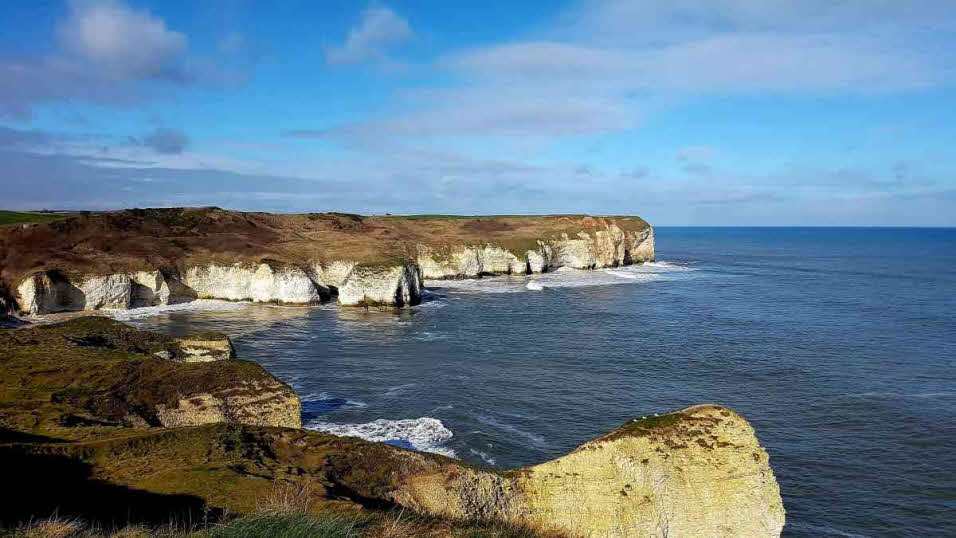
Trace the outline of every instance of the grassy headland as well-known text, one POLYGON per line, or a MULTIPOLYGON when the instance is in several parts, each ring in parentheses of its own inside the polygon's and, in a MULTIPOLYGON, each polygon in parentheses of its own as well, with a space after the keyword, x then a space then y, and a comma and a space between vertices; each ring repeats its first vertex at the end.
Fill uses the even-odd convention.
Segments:
POLYGON ((0 210, 0 226, 15 224, 38 223, 46 223, 72 216, 75 213, 59 212, 18 212, 14 211, 0 210))
POLYGON ((54 268, 66 272, 106 274, 160 268, 175 270, 211 263, 259 263, 266 260, 302 265, 307 263, 346 260, 375 265, 414 258, 420 245, 442 250, 454 245, 499 244, 523 257, 525 249, 540 239, 596 232, 613 223, 625 231, 644 230, 649 225, 638 217, 595 217, 576 215, 530 216, 363 216, 339 213, 279 214, 241 212, 212 208, 172 208, 168 209, 135 209, 113 212, 82 214, 55 220, 25 229, 18 227, 0 227, 0 278, 13 288, 25 277, 35 271, 54 268))

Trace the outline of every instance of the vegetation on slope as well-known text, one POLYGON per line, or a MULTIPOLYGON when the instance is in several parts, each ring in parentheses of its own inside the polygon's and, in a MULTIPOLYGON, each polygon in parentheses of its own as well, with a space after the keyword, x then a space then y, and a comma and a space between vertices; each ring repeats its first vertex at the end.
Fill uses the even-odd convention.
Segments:
POLYGON ((15 224, 40 223, 45 223, 69 217, 74 213, 27 212, 21 212, 0 210, 0 226, 15 224))
POLYGON ((441 248, 456 245, 494 243, 517 248, 516 253, 524 256, 523 249, 540 239, 600 230, 612 222, 626 231, 647 229, 648 223, 637 217, 593 217, 572 215, 472 217, 450 216, 370 217, 337 213, 283 215, 229 211, 216 208, 172 208, 168 209, 134 209, 116 212, 83 214, 28 228, 0 227, 0 279, 14 285, 33 272, 47 269, 105 274, 158 268, 176 272, 192 266, 209 264, 258 263, 265 260, 301 265, 316 262, 347 260, 376 265, 415 258, 419 245, 441 248))
POLYGON ((232 360, 214 363, 183 364, 156 355, 159 351, 173 360, 182 354, 175 340, 156 333, 141 331, 107 318, 83 317, 66 323, 19 330, 0 330, 0 442, 7 440, 4 436, 30 435, 63 440, 87 438, 122 432, 132 416, 152 426, 158 425, 156 405, 174 406, 183 395, 232 391, 250 383, 276 383, 275 379, 259 365, 248 361, 232 360))

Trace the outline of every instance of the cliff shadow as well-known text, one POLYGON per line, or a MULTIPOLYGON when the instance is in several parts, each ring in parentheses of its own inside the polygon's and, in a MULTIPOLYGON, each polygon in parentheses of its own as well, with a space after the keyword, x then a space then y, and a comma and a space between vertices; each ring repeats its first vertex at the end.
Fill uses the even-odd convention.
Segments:
POLYGON ((106 482, 92 477, 92 466, 75 458, 53 454, 34 454, 14 445, 0 447, 0 457, 7 493, 3 508, 0 512, 0 528, 14 528, 23 523, 45 519, 54 515, 61 518, 78 518, 95 527, 106 529, 122 528, 128 524, 161 525, 176 523, 182 527, 193 527, 205 521, 218 521, 224 515, 221 509, 209 509, 201 498, 189 495, 174 495, 156 494, 106 482))
POLYGON ((50 288, 47 293, 53 300, 51 311, 74 311, 86 309, 87 300, 86 295, 80 288, 73 284, 65 274, 58 270, 54 270, 46 271, 46 275, 49 281, 50 288))

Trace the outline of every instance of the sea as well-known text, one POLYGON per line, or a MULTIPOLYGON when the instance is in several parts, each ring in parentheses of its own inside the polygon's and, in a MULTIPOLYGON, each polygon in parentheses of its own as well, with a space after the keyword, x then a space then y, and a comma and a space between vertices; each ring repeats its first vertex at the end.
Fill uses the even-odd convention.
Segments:
POLYGON ((788 536, 956 536, 956 229, 878 228, 657 228, 657 262, 591 271, 563 270, 539 275, 427 282, 424 303, 406 310, 360 310, 327 305, 299 308, 210 301, 116 313, 118 317, 138 326, 176 335, 199 329, 219 330, 232 337, 240 357, 257 362, 296 389, 303 401, 303 424, 314 430, 381 441, 505 470, 554 458, 636 417, 708 402, 731 406, 750 420, 767 451, 784 500, 788 536))

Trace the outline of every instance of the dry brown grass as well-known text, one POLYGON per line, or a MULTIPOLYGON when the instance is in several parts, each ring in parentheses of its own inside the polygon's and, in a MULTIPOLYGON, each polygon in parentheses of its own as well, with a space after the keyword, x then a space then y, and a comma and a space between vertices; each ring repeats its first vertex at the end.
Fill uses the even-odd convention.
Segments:
POLYGON ((76 272, 110 273, 160 268, 174 271, 206 263, 257 263, 264 260, 303 265, 317 261, 352 260, 369 264, 391 263, 412 256, 420 244, 441 248, 455 244, 524 244, 533 239, 547 239, 564 233, 593 232, 613 223, 626 230, 641 230, 649 225, 639 217, 594 217, 578 215, 466 217, 452 216, 368 217, 330 213, 290 215, 228 211, 215 208, 174 208, 124 211, 81 215, 28 227, 0 227, 0 279, 14 285, 33 272, 49 269, 76 272))
POLYGON ((14 531, 13 536, 25 538, 67 538, 80 535, 88 530, 84 522, 78 519, 68 518, 62 518, 56 515, 54 515, 46 519, 31 522, 18 528, 14 531))

